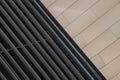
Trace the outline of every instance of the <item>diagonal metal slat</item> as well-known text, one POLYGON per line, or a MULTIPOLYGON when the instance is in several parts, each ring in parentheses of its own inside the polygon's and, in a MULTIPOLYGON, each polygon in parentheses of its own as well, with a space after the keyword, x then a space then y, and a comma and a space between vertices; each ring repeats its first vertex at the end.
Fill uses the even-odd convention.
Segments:
MULTIPOLYGON (((23 30, 25 30, 25 32, 29 33, 26 28, 24 27, 24 25, 22 25, 22 23, 20 24, 22 28, 23 27, 23 30)), ((32 40, 34 40, 34 42, 36 42, 35 39, 32 37, 32 40)), ((21 22, 19 20, 16 20, 16 21, 21 22)), ((35 45, 40 43, 35 43, 35 45)), ((58 72, 60 71, 59 69, 57 70, 58 72)), ((27 36, 31 36, 31 34, 27 36)), ((48 60, 48 61, 51 61, 51 60, 48 60)), ((14 18, 15 16, 13 16, 14 18)), ((28 42, 27 40, 26 42, 28 42)), ((39 45, 38 47, 40 47, 39 45)), ((55 66, 55 64, 53 66, 55 66)), ((24 38, 25 39, 25 37, 24 38)), ((41 49, 39 48, 41 50, 41 49)), ((9 9, 10 10, 10 9, 9 9)), ((10 11, 9 12, 10 12, 10 11)), ((19 23, 18 23, 19 24, 19 23)), ((42 48, 42 47, 41 47, 42 48)), ((44 51, 45 52, 45 51, 44 51)), ((49 58, 48 58, 49 59, 49 58)), ((44 63, 44 62, 43 62, 44 63)), ((53 64, 53 63, 52 63, 53 64)), ((47 66, 47 65, 46 65, 47 66)), ((63 76, 64 76, 64 75, 63 76)))
POLYGON ((13 71, 14 70, 10 70, 12 69, 8 66, 8 63, 7 65, 5 61, 0 55, 0 62, 5 69, 7 70, 11 77, 15 80, 19 80, 19 79, 15 74, 13 71))
MULTIPOLYGON (((20 67, 12 57, 5 48, 0 42, 0 47, 3 51, 4 53, 14 65, 20 73, 24 78, 26 80, 30 80, 28 77, 20 67)), ((1 55, 2 55, 2 54, 1 53, 1 55)))
MULTIPOLYGON (((54 52, 52 52, 54 51, 50 52, 54 57, 54 58, 59 59, 57 56, 55 57, 55 54, 53 55, 54 52)), ((41 44, 42 42, 43 44, 44 39, 41 39, 40 37, 39 33, 37 33, 39 36, 36 37, 39 37, 40 40, 42 40, 41 44)), ((32 28, 32 29, 30 29, 34 31, 35 34, 37 31, 35 33, 34 29, 35 30, 33 26, 33 29, 32 27, 32 26, 29 25, 29 27, 32 28)), ((44 46, 46 44, 44 41, 44 46)), ((68 74, 71 72, 66 72, 68 74)), ((45 46, 48 47, 50 45, 45 46)), ((26 21, 28 20, 23 19, 26 21)), ((23 14, 22 17, 24 16, 23 14)), ((49 49, 48 51, 50 51, 49 49)), ((57 59, 56 61, 58 61, 57 59)), ((59 61, 59 63, 60 63, 60 62, 59 61)), ((62 65, 61 64, 61 66, 62 66, 62 65)), ((67 68, 66 67, 66 69, 67 69, 67 68)), ((69 76, 70 76, 70 75, 69 74, 69 76)), ((74 77, 74 79, 75 79, 75 78, 74 77)))
MULTIPOLYGON (((55 51, 58 52, 59 56, 61 56, 61 58, 65 60, 63 61, 67 63, 65 64, 68 64, 69 67, 70 65, 71 69, 72 71, 73 69, 73 72, 77 73, 77 72, 74 68, 72 64, 70 64, 70 62, 64 54, 58 47, 50 37, 49 35, 48 37, 48 35, 42 27, 41 29, 38 25, 37 28, 41 33, 42 31, 42 33, 49 43, 50 45, 51 43, 51 47, 52 45, 54 49, 55 47, 55 51)), ((80 76, 79 72, 78 75, 80 76)), ((77 75, 77 74, 76 73, 76 75, 77 75)))
POLYGON ((21 48, 29 58, 37 68, 41 73, 44 73, 42 74, 46 76, 43 77, 47 77, 45 78, 49 80, 49 79, 47 75, 43 70, 32 56, 26 49, 23 45, 14 34, 6 24, 0 17, 1 22, 6 29, 9 33, 15 40, 21 48))
POLYGON ((8 44, 9 45, 10 45, 13 50, 20 59, 22 62, 31 73, 34 77, 35 79, 40 80, 41 80, 37 73, 36 73, 30 65, 26 60, 20 53, 14 45, 9 39, 4 32, 0 29, 0 35, 5 39, 8 44))
POLYGON ((0 74, 0 78, 3 80, 8 80, 6 78, 2 73, 1 71, 0 74))
MULTIPOLYGON (((66 61, 69 66, 68 67, 72 68, 70 69, 74 71, 72 72, 76 74, 75 75, 79 76, 78 79, 79 77, 80 79, 80 73, 75 69, 76 68, 72 66, 72 65, 67 58, 67 56, 66 58, 63 52, 62 54, 62 51, 60 51, 60 50, 57 46, 56 44, 55 46, 55 42, 54 44, 51 38, 49 38, 49 37, 46 33, 42 28, 42 27, 37 26, 37 29, 41 31, 39 32, 43 32, 41 33, 46 35, 48 36, 44 38, 48 38, 47 39, 49 42, 50 45, 51 43, 53 47, 54 45, 55 50, 59 53, 59 56, 61 56, 62 59, 64 59, 65 63, 66 61), (61 52, 61 53, 60 53, 58 52, 61 52), (49 41, 49 40, 50 40, 51 41, 49 41)), ((47 45, 45 46, 44 42, 43 45, 44 43, 45 48, 47 45)), ((30 5, 29 7, 31 8, 30 5)), ((34 10, 34 12, 35 12, 35 11, 34 10)), ((33 20, 33 19, 32 18, 32 20, 33 20)))

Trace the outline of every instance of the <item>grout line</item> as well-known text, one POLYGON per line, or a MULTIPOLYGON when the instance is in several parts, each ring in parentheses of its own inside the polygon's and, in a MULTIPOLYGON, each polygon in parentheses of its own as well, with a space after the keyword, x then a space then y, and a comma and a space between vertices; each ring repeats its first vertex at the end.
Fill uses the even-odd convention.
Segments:
POLYGON ((111 9, 112 9, 118 5, 120 4, 120 2, 118 3, 110 9, 104 13, 104 14, 100 16, 94 21, 90 24, 84 29, 76 35, 72 37, 74 38, 79 35, 83 32, 93 24, 99 20, 100 18, 104 17, 107 13, 111 11, 111 9))
MULTIPOLYGON (((58 18, 62 13, 62 16, 64 12, 71 7, 77 2, 80 0, 75 0, 71 5, 66 8, 64 8, 66 9, 57 16, 55 17, 58 18)), ((64 15, 64 17, 65 17, 65 16, 64 15)), ((68 22, 69 22, 69 21, 68 20, 68 22)))
MULTIPOLYGON (((116 34, 115 36, 115 32, 114 34, 113 32, 109 27, 109 29, 112 33, 117 39, 119 38, 116 34)), ((119 23, 120 21, 120 20, 118 21, 119 23)), ((116 24, 117 24, 117 23, 116 22, 116 24)))
MULTIPOLYGON (((108 63, 104 65, 100 70, 99 68, 100 72, 104 67, 108 65, 115 60, 120 57, 120 55, 116 57, 108 63)), ((111 79, 118 75, 120 72, 120 70, 117 74, 112 77, 111 78, 111 79)), ((109 80, 110 80, 110 79, 109 78, 109 80)))
MULTIPOLYGON (((120 57, 120 55, 117 56, 106 64, 107 66, 109 64, 119 57, 120 57)), ((119 39, 120 41, 120 38, 119 39)), ((116 41, 117 41, 117 40, 116 39, 116 41)), ((114 43, 115 43, 115 42, 114 41, 114 43)), ((98 55, 99 55, 99 54, 98 53, 98 55)))
MULTIPOLYGON (((88 8, 76 18, 75 19, 71 21, 72 23, 75 22, 78 18, 79 20, 80 15, 81 16, 91 8, 97 3, 101 0, 98 0, 95 2, 88 8)), ((69 27, 70 24, 69 24, 65 26, 67 27, 65 28, 69 27)), ((63 11, 63 13, 64 13, 64 12, 63 11)), ((70 22, 69 22, 69 23, 70 23, 70 22)))
MULTIPOLYGON (((120 21, 120 19, 117 21, 108 28, 106 30, 94 39, 83 48, 83 49, 93 42, 95 40, 98 38, 107 31, 109 30, 109 28, 110 28, 118 22, 120 21)), ((90 58, 92 58, 97 55, 98 55, 107 48, 111 45, 120 38, 116 38, 115 36, 116 40, 114 41, 102 50, 98 53, 92 57, 90 58)))
POLYGON ((101 57, 100 55, 96 55, 96 56, 89 60, 91 60, 91 61, 97 56, 100 58, 103 63, 103 64, 99 69, 94 63, 93 61, 93 63, 98 69, 99 70, 103 68, 106 64, 105 63, 101 57))
POLYGON ((46 7, 47 8, 48 8, 56 2, 58 1, 56 0, 55 1, 51 3, 51 4, 46 7))
MULTIPOLYGON (((63 12, 69 8, 75 3, 79 0, 75 0, 74 2, 62 11, 59 15, 55 16, 54 16, 52 12, 51 14, 56 18, 58 18, 63 12)), ((52 3, 49 7, 47 7, 48 10, 51 11, 49 9, 51 5, 52 7, 52 3)), ((58 1, 56 0, 53 4, 58 1)))
MULTIPOLYGON (((98 38, 104 33, 108 30, 110 30, 108 29, 114 26, 114 25, 120 21, 120 19, 118 20, 109 27, 104 31, 92 40, 88 43, 87 44, 87 45, 83 47, 83 49, 93 42, 95 40, 98 38)), ((84 37, 83 36, 83 38, 84 38, 84 37)), ((117 39, 117 38, 116 37, 116 39, 117 39)))
MULTIPOLYGON (((78 1, 80 0, 77 0, 75 1, 62 12, 57 16, 56 17, 52 14, 59 23, 60 23, 57 19, 58 17, 62 15, 67 21, 69 23, 68 19, 64 17, 66 16, 63 15, 63 12, 66 12, 64 11, 68 9, 78 1)), ((61 26, 65 28, 66 28, 66 24, 65 26, 61 26)), ((50 5, 47 9, 50 11, 49 9, 50 5)), ((61 25, 62 25, 62 24, 61 23, 61 25)), ((67 25, 68 25, 68 24, 67 23, 67 25)))
POLYGON ((120 73, 119 71, 117 74, 112 77, 110 77, 112 78, 108 80, 111 80, 116 77, 118 78, 116 79, 119 79, 117 75, 120 73))
POLYGON ((100 69, 102 69, 105 65, 106 67, 106 65, 104 61, 100 55, 99 56, 100 58, 104 64, 100 69))

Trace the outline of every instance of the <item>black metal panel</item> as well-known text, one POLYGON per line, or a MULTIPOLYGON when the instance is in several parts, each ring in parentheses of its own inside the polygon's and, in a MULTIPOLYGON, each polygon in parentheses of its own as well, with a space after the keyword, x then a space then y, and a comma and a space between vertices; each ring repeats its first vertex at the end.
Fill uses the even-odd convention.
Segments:
POLYGON ((104 76, 101 74, 88 58, 76 44, 55 19, 40 1, 41 0, 1 0, 0 3, 0 79, 5 80, 105 80, 104 76))

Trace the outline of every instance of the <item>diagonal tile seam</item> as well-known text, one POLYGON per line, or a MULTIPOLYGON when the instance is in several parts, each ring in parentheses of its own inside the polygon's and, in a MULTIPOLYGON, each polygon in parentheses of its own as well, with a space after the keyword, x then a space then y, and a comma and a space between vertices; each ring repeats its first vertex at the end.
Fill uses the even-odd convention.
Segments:
MULTIPOLYGON (((105 65, 106 65, 104 61, 100 55, 98 55, 102 61, 104 65, 104 66, 103 66, 100 68, 98 69, 102 69, 105 65)), ((92 58, 89 60, 91 60, 95 57, 97 56, 97 55, 92 58)))
POLYGON ((80 49, 82 49, 86 46, 88 45, 87 42, 83 37, 83 36, 84 35, 79 35, 82 36, 82 38, 85 42, 86 44, 80 49))
POLYGON ((70 23, 67 18, 62 14, 64 13, 61 13, 57 18, 62 15, 67 21, 68 23, 65 27, 64 25, 64 30, 66 28, 69 23, 70 25, 70 23))
POLYGON ((103 61, 104 64, 105 65, 100 68, 101 69, 106 65, 104 61, 100 55, 99 56, 102 61, 103 61))
MULTIPOLYGON (((100 34, 95 38, 85 45, 82 49, 83 49, 88 45, 92 43, 92 42, 98 38, 105 32, 108 30, 112 31, 109 29, 118 22, 120 21, 120 19, 114 23, 108 28, 103 32, 100 34)), ((118 38, 116 37, 115 35, 116 39, 118 38)), ((113 31, 112 33, 114 34, 113 31)), ((85 39, 84 38, 84 40, 85 40, 85 39)), ((94 57, 94 56, 93 55, 93 57, 94 57)))
MULTIPOLYGON (((116 38, 116 40, 114 41, 106 47, 103 49, 98 53, 92 57, 89 59, 91 59, 98 55, 102 58, 100 55, 100 53, 106 49, 111 45, 115 43, 116 41, 120 39, 120 38, 116 38)), ((103 33, 104 35, 104 32, 106 32, 108 30, 109 30, 110 27, 107 29, 106 30, 94 39, 93 41, 100 37, 103 33)), ((93 42, 91 42, 84 47, 84 48, 91 43, 93 42)), ((116 23, 120 21, 119 19, 116 23)), ((102 59, 104 63, 105 63, 103 59, 102 59)), ((112 32, 111 29, 110 31, 112 32)), ((113 23, 113 25, 114 25, 114 24, 113 23)), ((111 27, 112 27, 112 26, 111 25, 111 27)), ((113 35, 114 35, 114 34, 113 33, 113 35)), ((83 48, 82 47, 82 49, 83 49, 83 48)), ((106 63, 106 65, 107 65, 107 64, 106 63)))
POLYGON ((107 13, 116 6, 120 4, 120 2, 118 3, 112 7, 112 8, 107 11, 102 15, 99 17, 94 21, 85 28, 80 32, 76 35, 72 37, 74 38, 81 34, 82 32, 86 30, 86 29, 97 21, 107 13))
MULTIPOLYGON (((120 55, 116 57, 108 63, 103 66, 103 68, 107 65, 108 65, 116 59, 120 57, 120 55)), ((111 78, 111 79, 115 77, 119 74, 120 74, 120 70, 117 74, 112 77, 111 78)), ((101 67, 100 71, 102 69, 101 67)))
POLYGON ((120 72, 115 75, 110 79, 108 80, 114 79, 112 78, 117 77, 119 80, 119 78, 116 76, 120 74, 120 72))
MULTIPOLYGON (((76 18, 71 21, 74 22, 82 15, 95 5, 95 4, 99 2, 101 0, 98 0, 95 2, 87 9, 76 18)), ((67 25, 66 26, 65 28, 69 27, 70 23, 67 25)), ((64 13, 63 11, 62 15, 64 13)), ((96 15, 95 14, 95 16, 96 16, 96 15)), ((65 18, 66 18, 66 17, 65 16, 65 18)))
MULTIPOLYGON (((113 34, 113 31, 110 29, 111 27, 109 29, 112 33, 118 40, 119 38, 118 36, 117 38, 117 34, 116 36, 114 32, 113 34)), ((119 22, 120 20, 116 21, 119 22)))
POLYGON ((117 76, 120 80, 120 73, 118 73, 117 76))
MULTIPOLYGON (((91 59, 98 55, 100 56, 100 53, 106 49, 111 45, 115 43, 118 39, 116 37, 116 40, 111 43, 106 47, 100 51, 100 52, 96 54, 92 57, 89 59, 91 59)), ((110 29, 108 29, 106 30, 100 35, 99 35, 100 37, 103 33, 104 35, 104 32, 106 32, 108 30, 110 29)), ((103 59, 101 60, 105 61, 103 59)), ((89 44, 88 43, 88 45, 89 45, 89 44)), ((102 58, 102 57, 101 56, 101 58, 102 58)), ((104 62, 104 63, 105 63, 106 62, 104 62)))
MULTIPOLYGON (((84 48, 91 43, 98 38, 108 30, 112 32, 113 36, 115 34, 109 29, 112 27, 117 23, 120 21, 120 19, 114 23, 102 33, 94 39, 84 47, 84 48)), ((97 55, 98 55, 107 48, 119 39, 120 39, 120 36, 118 39, 115 35, 116 40, 114 41, 102 50, 97 54, 94 56, 90 58, 92 58, 96 56, 97 55)))
MULTIPOLYGON (((119 55, 113 59, 103 66, 101 69, 112 62, 113 61, 117 58, 120 57, 120 55, 119 55)), ((113 44, 118 40, 120 40, 120 38, 111 43, 108 47, 113 44)), ((100 53, 96 54, 100 56, 100 53)), ((91 59, 95 57, 96 56, 92 57, 91 59)), ((105 63, 103 59, 102 59, 104 63, 105 63)), ((107 48, 107 47, 106 46, 106 48, 107 48)), ((102 51, 103 51, 103 50, 102 49, 102 51)), ((101 58, 102 58, 102 57, 101 56, 101 58)))
MULTIPOLYGON (((106 64, 101 68, 99 69, 101 73, 101 71, 106 65, 108 65, 115 60, 120 57, 120 55, 119 55, 106 64)), ((120 71, 115 75, 111 77, 112 78, 108 80, 110 80, 115 77, 120 73, 120 71)), ((102 61, 104 62, 103 58, 102 61)), ((116 39, 115 41, 117 41, 116 39)), ((120 41, 120 38, 119 39, 120 41)), ((114 41, 114 43, 115 43, 115 42, 114 41)), ((112 44, 113 44, 113 43, 112 42, 112 44)))
POLYGON ((56 0, 53 2, 48 6, 45 8, 48 8, 56 2, 58 0, 56 0))
MULTIPOLYGON (((69 8, 75 3, 79 0, 74 1, 69 7, 68 7, 61 13, 57 16, 54 18, 58 18, 62 13, 63 15, 63 12, 69 8)), ((49 11, 49 7, 50 7, 49 5, 48 9, 49 11)), ((58 0, 56 0, 56 1, 57 1, 58 0)))
MULTIPOLYGON (((74 2, 68 7, 60 14, 56 17, 56 20, 59 22, 57 19, 61 14, 67 21, 69 20, 66 18, 65 17, 63 14, 65 10, 69 9, 69 8, 77 2, 80 0, 77 0, 74 2)), ((63 27, 66 28, 66 26, 63 27)), ((50 7, 50 6, 49 5, 49 7, 50 7)), ((48 10, 49 10, 49 9, 48 8, 48 10)), ((70 24, 70 23, 69 22, 69 24, 70 24)), ((60 23, 60 25, 61 25, 61 24, 60 23)))

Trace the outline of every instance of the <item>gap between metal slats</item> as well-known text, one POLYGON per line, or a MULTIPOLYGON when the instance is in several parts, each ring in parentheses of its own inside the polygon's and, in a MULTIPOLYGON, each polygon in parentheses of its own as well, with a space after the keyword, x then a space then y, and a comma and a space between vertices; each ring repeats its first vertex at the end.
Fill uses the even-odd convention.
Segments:
MULTIPOLYGON (((12 62, 13 63, 15 67, 20 73, 24 78, 26 80, 30 80, 28 77, 20 67, 17 63, 8 52, 2 44, 0 42, 0 47, 3 51, 5 55, 9 58, 10 62, 12 62)), ((2 55, 2 54, 1 53, 1 55, 2 55)))
POLYGON ((5 34, 0 28, 0 35, 5 39, 8 44, 8 46, 9 44, 12 50, 13 48, 13 50, 22 62, 25 66, 27 70, 28 69, 34 77, 36 79, 41 80, 39 76, 38 77, 38 73, 37 75, 36 73, 25 59, 20 53, 14 45, 5 34))
POLYGON ((1 71, 0 74, 0 78, 3 80, 8 80, 6 78, 2 73, 1 71))
MULTIPOLYGON (((28 57, 36 67, 37 69, 45 75, 47 74, 43 71, 43 70, 35 60, 32 56, 27 50, 25 47, 18 39, 10 29, 5 23, 2 19, 1 22, 2 20, 2 23, 8 32, 15 40, 21 48, 23 51, 28 57)), ((46 75, 45 77, 47 77, 46 75)))
POLYGON ((12 69, 5 61, 1 55, 0 57, 0 62, 2 65, 7 71, 14 80, 19 80, 19 78, 12 69))
MULTIPOLYGON (((56 52, 60 53, 61 52, 61 54, 59 54, 59 56, 62 56, 62 59, 63 59, 63 56, 65 56, 65 55, 63 55, 63 52, 62 51, 60 51, 60 49, 55 45, 55 43, 53 43, 53 41, 49 38, 49 36, 46 36, 47 34, 45 33, 45 31, 42 29, 42 27, 37 26, 37 28, 39 31, 42 32, 42 33, 47 39, 49 41, 49 44, 53 44, 51 46, 53 46, 55 48, 56 52), (58 51, 59 51, 59 52, 58 51)), ((77 75, 78 75, 78 73, 77 70, 73 69, 76 68, 72 66, 73 67, 72 70, 74 70, 75 73, 77 73, 77 75), (75 71, 76 71, 76 72, 75 71)), ((64 59, 65 61, 68 61, 67 57, 66 58, 64 57, 64 59), (66 59, 66 60, 65 59, 66 59)), ((80 77, 80 73, 79 73, 79 77, 78 76, 77 77, 81 79, 80 77)), ((29 5, 30 8, 32 7, 29 5)), ((35 12, 35 10, 33 10, 35 12)), ((27 2, 26 5, 27 5, 27 2)), ((33 6, 32 9, 33 9, 33 6)), ((70 67, 70 66, 69 66, 70 67)))
MULTIPOLYGON (((37 33, 39 36, 36 36, 39 37, 40 40, 41 40, 40 37, 39 33, 37 33)), ((44 40, 42 39, 41 44, 44 40)), ((33 31, 34 27, 32 28, 33 31)), ((69 74, 68 72, 67 74, 69 74)), ((56 58, 59 59, 59 58, 56 58)), ((46 44, 45 42, 44 42, 46 44)), ((30 27, 31 28, 31 27, 30 27)), ((35 33, 36 33, 36 32, 35 33)), ((49 45, 48 45, 49 46, 49 45)), ((53 53, 53 52, 52 53, 53 53)), ((54 55, 53 55, 54 56, 54 55)))

